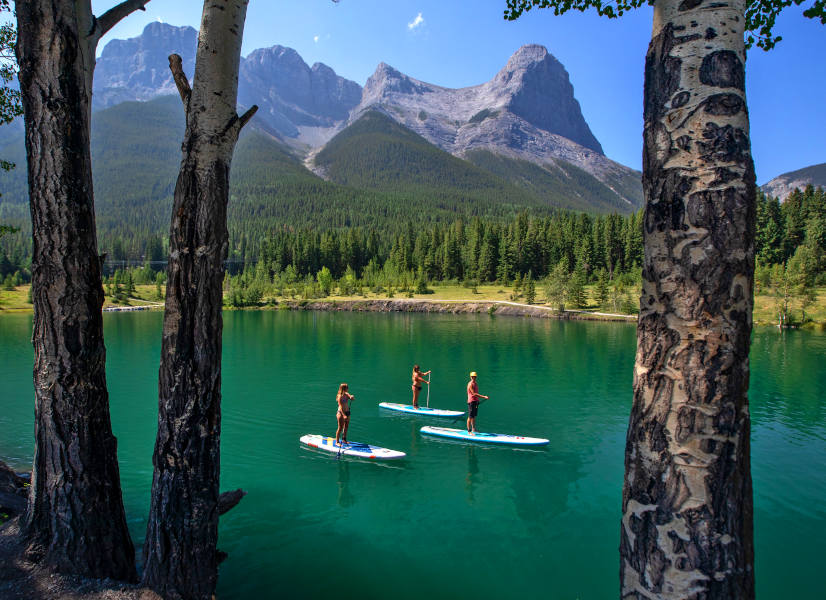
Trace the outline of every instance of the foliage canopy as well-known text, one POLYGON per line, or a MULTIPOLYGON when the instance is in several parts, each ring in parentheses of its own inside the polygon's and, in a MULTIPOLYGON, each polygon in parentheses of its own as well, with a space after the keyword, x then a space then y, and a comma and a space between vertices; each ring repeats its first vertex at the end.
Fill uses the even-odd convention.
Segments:
MULTIPOLYGON (((525 12, 535 8, 552 8, 555 15, 560 15, 572 10, 583 12, 593 8, 601 16, 616 18, 645 4, 654 4, 653 0, 506 0, 505 20, 516 20, 525 12)), ((748 0, 745 13, 746 23, 746 48, 756 45, 767 52, 782 40, 782 36, 776 36, 773 31, 777 17, 782 10, 792 5, 799 6, 809 0, 748 0)), ((812 4, 802 12, 805 17, 819 20, 822 24, 826 24, 826 0, 813 0, 812 4)))

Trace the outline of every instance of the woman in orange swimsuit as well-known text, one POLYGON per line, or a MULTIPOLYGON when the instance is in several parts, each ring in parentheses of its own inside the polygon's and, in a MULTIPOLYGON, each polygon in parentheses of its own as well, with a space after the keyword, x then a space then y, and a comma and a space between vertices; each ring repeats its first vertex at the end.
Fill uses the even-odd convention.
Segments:
POLYGON ((336 415, 338 426, 335 437, 337 446, 340 440, 345 444, 347 443, 347 435, 350 419, 350 402, 354 400, 354 396, 348 392, 348 383, 341 383, 336 397, 337 407, 338 407, 336 415))
POLYGON ((421 384, 423 382, 429 385, 429 381, 424 378, 425 375, 429 375, 432 371, 428 371, 423 373, 419 370, 419 365, 414 365, 412 375, 413 408, 419 409, 418 402, 418 397, 421 390, 422 389, 421 384))

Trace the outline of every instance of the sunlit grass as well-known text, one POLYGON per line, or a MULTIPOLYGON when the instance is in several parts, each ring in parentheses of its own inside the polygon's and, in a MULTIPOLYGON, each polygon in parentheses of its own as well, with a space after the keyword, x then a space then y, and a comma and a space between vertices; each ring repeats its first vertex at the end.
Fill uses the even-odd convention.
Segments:
MULTIPOLYGON (((433 293, 411 295, 414 300, 453 302, 480 302, 501 301, 525 303, 524 293, 514 294, 513 288, 496 284, 479 285, 474 288, 456 284, 448 285, 430 284, 429 288, 433 293)), ((0 312, 23 312, 32 310, 32 306, 28 301, 29 285, 21 285, 12 290, 0 289, 0 312)), ((760 325, 777 325, 777 299, 768 294, 759 294, 755 296, 754 323, 760 325)), ((157 299, 157 290, 154 284, 137 285, 134 297, 128 299, 128 306, 137 306, 151 304, 163 304, 163 299, 157 299)), ((826 324, 826 288, 819 288, 816 302, 806 309, 806 320, 821 325, 826 324)), ((313 300, 342 301, 389 299, 387 291, 376 294, 364 287, 363 295, 351 295, 345 296, 334 293, 325 298, 317 298, 313 300)), ((583 310, 596 311, 601 310, 593 297, 594 291, 593 286, 586 286, 586 305, 583 310)), ((299 296, 292 297, 286 296, 265 297, 263 304, 273 304, 284 301, 300 301, 304 299, 299 296)), ((790 305, 795 321, 802 321, 802 310, 799 300, 793 300, 790 305)), ((537 285, 534 305, 547 306, 542 285, 537 285)), ((409 299, 408 293, 395 290, 392 299, 409 299)), ((113 303, 111 296, 106 296, 104 307, 124 306, 126 305, 113 303)), ((616 312, 612 310, 601 309, 605 312, 616 312)))

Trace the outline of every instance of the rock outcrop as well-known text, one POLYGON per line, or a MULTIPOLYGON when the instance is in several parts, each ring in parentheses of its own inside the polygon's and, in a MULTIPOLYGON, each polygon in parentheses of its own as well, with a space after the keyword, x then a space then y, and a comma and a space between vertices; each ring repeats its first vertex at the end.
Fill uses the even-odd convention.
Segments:
POLYGON ((766 194, 772 197, 777 197, 782 201, 796 188, 802 191, 809 185, 826 189, 826 163, 821 163, 783 174, 778 176, 761 186, 761 190, 766 194))
POLYGON ((365 85, 360 105, 355 109, 354 117, 369 108, 384 107, 405 125, 444 149, 457 153, 470 149, 476 139, 483 139, 482 146, 491 140, 492 124, 501 121, 498 143, 519 150, 530 143, 530 139, 540 132, 550 139, 563 138, 586 150, 602 155, 602 149, 583 117, 565 69, 543 46, 527 45, 519 49, 493 79, 480 85, 456 89, 446 88, 416 80, 382 62, 365 85))
POLYGON ((253 51, 241 64, 239 78, 239 104, 246 106, 259 104, 258 119, 262 118, 283 138, 312 147, 318 146, 331 137, 334 130, 346 120, 350 110, 358 104, 361 98, 361 86, 354 82, 340 77, 329 67, 319 62, 309 67, 295 50, 277 45, 272 47, 253 51))
POLYGON ((148 24, 140 36, 124 40, 115 39, 107 43, 96 63, 93 92, 93 109, 97 110, 127 101, 145 101, 163 95, 178 94, 169 67, 168 56, 174 52, 182 57, 184 71, 191 80, 194 73, 197 32, 193 27, 177 27, 157 22, 148 24))

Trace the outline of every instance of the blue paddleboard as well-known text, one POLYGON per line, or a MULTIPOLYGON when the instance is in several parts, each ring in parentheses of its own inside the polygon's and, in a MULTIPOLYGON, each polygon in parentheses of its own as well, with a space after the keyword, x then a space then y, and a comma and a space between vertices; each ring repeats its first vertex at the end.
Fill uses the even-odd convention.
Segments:
POLYGON ((306 434, 299 439, 301 443, 307 446, 339 455, 375 460, 384 460, 405 458, 405 453, 385 448, 357 442, 337 443, 334 438, 313 434, 306 434))
POLYGON ((408 405, 403 404, 384 402, 380 402, 379 407, 390 410, 419 415, 441 417, 460 417, 466 414, 462 411, 449 410, 424 407, 413 408, 413 405, 407 404, 408 405))
POLYGON ((491 433, 478 432, 474 434, 470 433, 463 429, 458 429, 441 427, 425 426, 420 429, 421 433, 436 436, 474 442, 489 443, 520 446, 536 446, 547 445, 550 441, 547 439, 512 435, 491 433))

